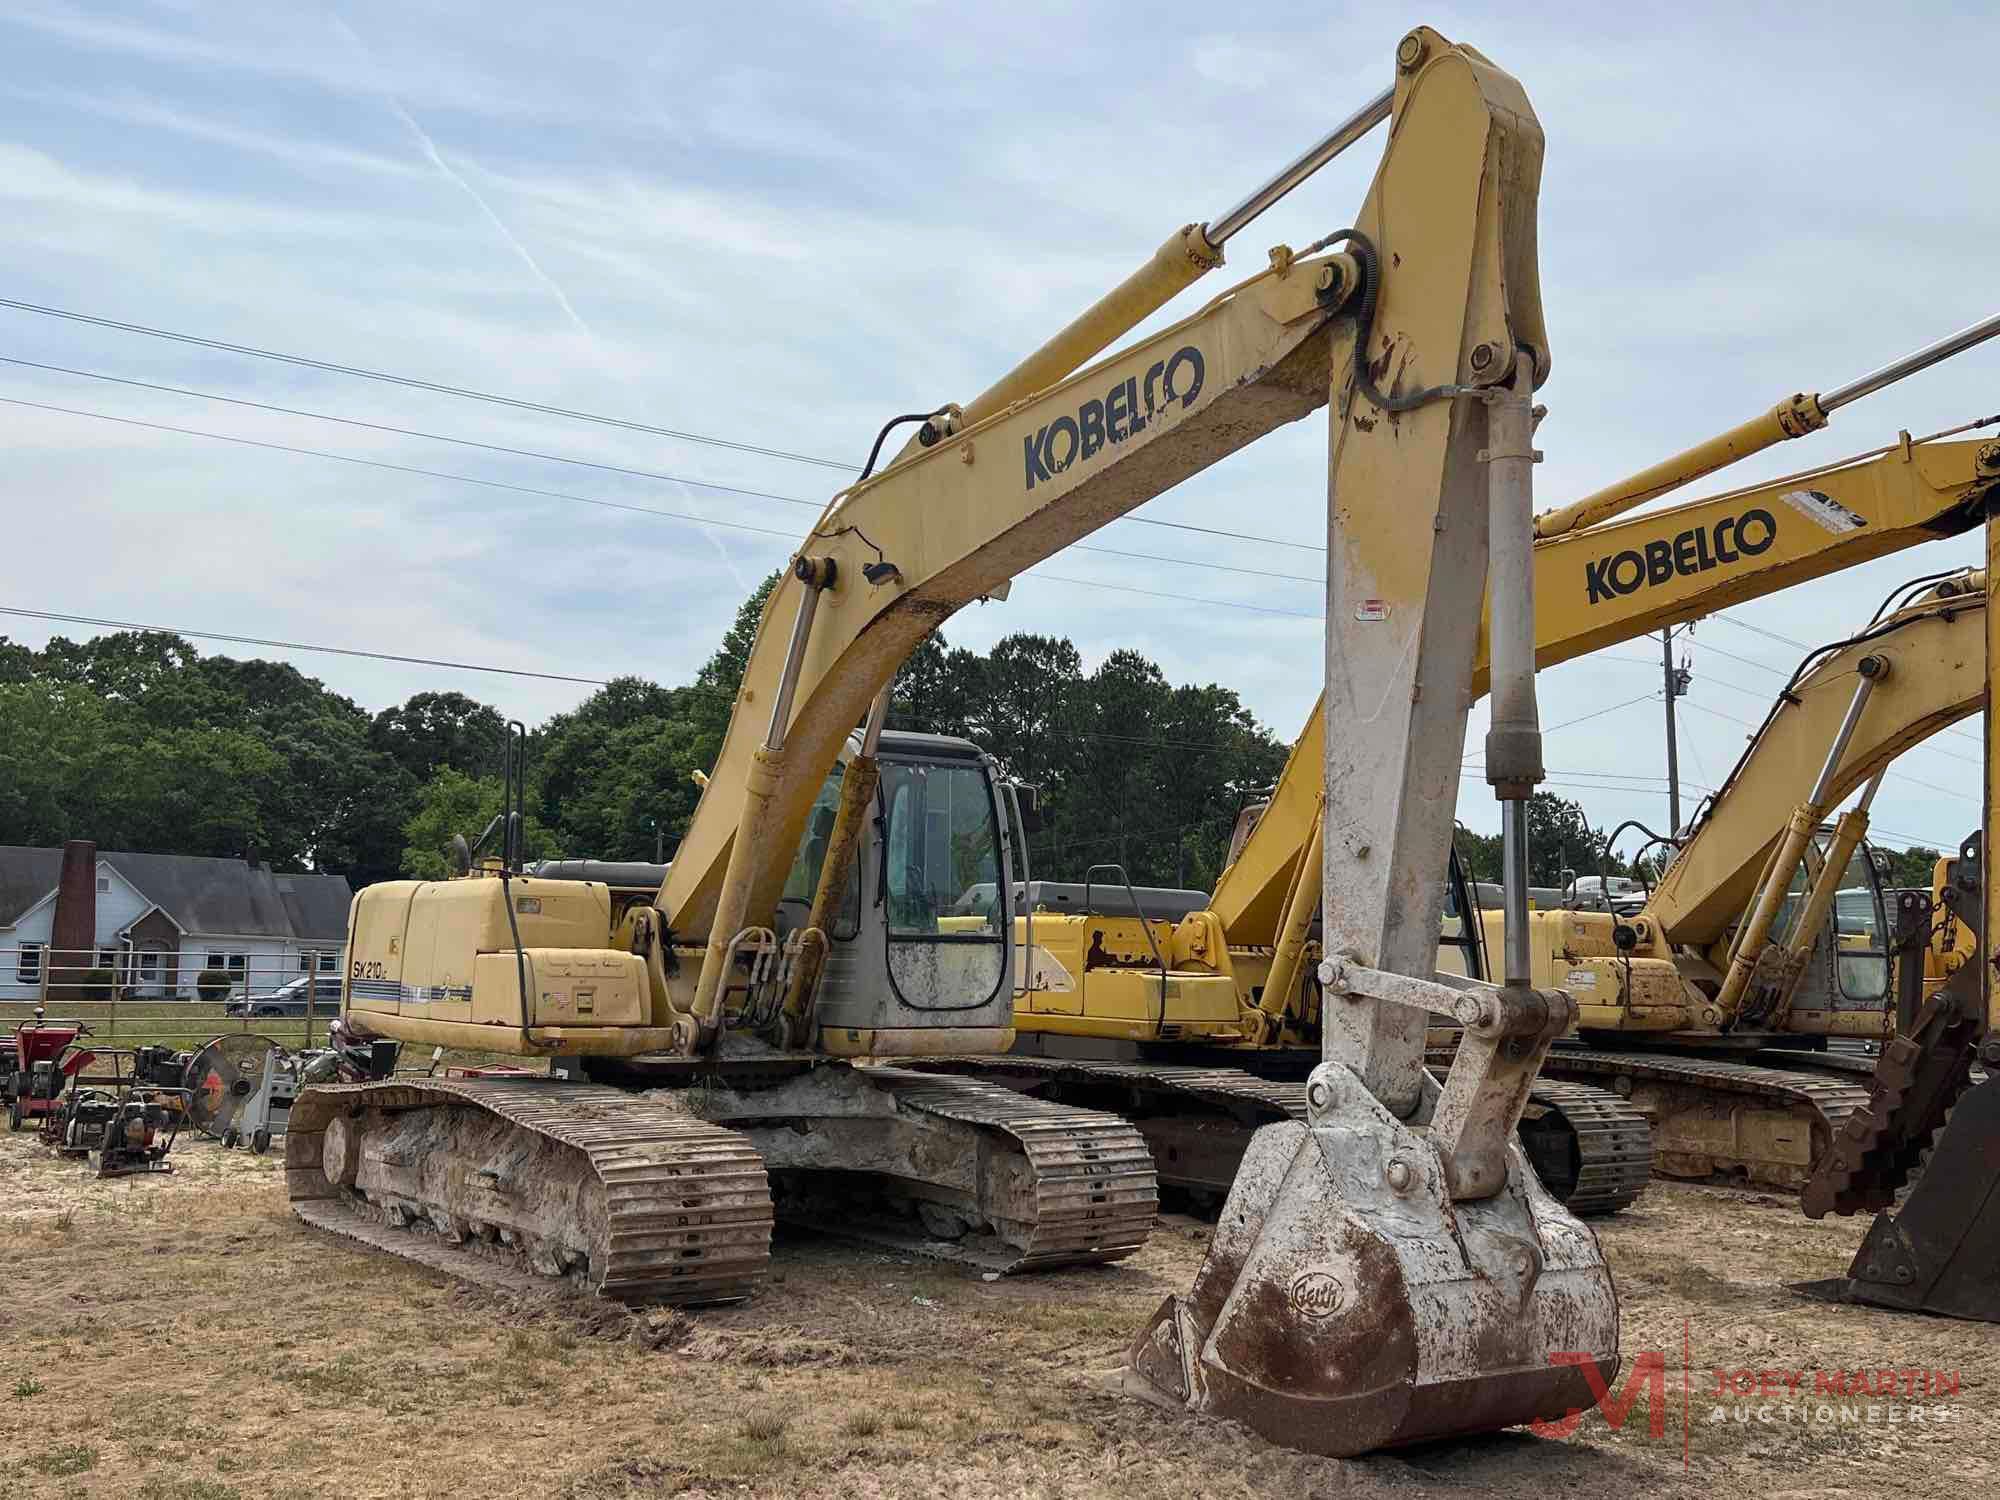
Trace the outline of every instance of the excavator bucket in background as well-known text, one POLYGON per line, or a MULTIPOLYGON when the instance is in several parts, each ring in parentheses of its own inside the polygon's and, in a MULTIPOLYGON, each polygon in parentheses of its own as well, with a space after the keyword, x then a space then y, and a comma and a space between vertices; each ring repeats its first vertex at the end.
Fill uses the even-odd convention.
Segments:
POLYGON ((1548 368, 1533 238, 1543 136, 1521 87, 1480 55, 1420 28, 1399 47, 1394 134, 1352 238, 1380 255, 1352 343, 1334 343, 1329 493, 1321 1063, 1307 1082, 1307 1119, 1264 1126, 1249 1146, 1190 1294, 1168 1299, 1129 1351, 1128 1389, 1166 1404, 1240 1420, 1275 1442, 1332 1456, 1570 1416, 1608 1384, 1619 1366, 1617 1301, 1595 1236, 1542 1189, 1513 1135, 1544 1055, 1576 1013, 1569 997, 1528 986, 1524 920, 1511 923, 1506 987, 1435 976, 1442 889, 1462 757, 1483 587, 1492 597, 1493 725, 1485 750, 1507 829, 1509 919, 1526 914, 1525 802, 1543 770, 1533 697, 1532 387, 1548 368), (1430 1011, 1452 1012, 1466 1037, 1442 1087, 1422 1067, 1430 1011), (1384 193, 1388 173, 1422 191, 1384 193))
MULTIPOLYGON (((1990 1047, 1979 964, 1966 964, 1923 1007, 1912 1026, 1882 1050, 1867 1107, 1851 1115, 1807 1183, 1801 1203, 1809 1217, 1876 1211, 1877 1216, 1845 1276, 1795 1286, 1807 1296, 2000 1323, 2000 1077, 1973 1082, 1974 1058, 1990 1047)), ((1963 845, 1944 906, 1977 934, 1983 927, 1982 834, 1963 845)), ((1922 949, 1902 953, 1900 963, 1921 973, 1922 949)))

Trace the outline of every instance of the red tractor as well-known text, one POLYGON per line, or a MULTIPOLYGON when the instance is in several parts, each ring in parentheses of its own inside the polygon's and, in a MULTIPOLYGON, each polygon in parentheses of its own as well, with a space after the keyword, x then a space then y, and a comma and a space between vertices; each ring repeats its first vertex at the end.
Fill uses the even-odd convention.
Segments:
POLYGON ((80 1043, 91 1031, 83 1022, 70 1020, 46 1021, 44 1009, 37 1007, 34 1021, 19 1024, 13 1034, 12 1055, 0 1080, 7 1104, 10 1129, 21 1130, 28 1121, 43 1122, 56 1114, 63 1094, 75 1077, 95 1059, 96 1053, 80 1043))

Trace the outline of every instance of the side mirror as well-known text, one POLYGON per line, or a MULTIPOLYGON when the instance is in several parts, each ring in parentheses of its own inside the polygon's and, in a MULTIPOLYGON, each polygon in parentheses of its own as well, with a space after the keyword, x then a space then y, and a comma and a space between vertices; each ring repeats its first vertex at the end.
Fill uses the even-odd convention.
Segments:
POLYGON ((472 867, 472 849, 463 834, 453 834, 448 854, 448 862, 452 875, 463 876, 469 873, 472 867))
POLYGON ((1017 783, 1013 791, 1019 808, 1023 832, 1029 834, 1038 833, 1044 826, 1044 820, 1039 802, 1039 788, 1033 784, 1017 783))

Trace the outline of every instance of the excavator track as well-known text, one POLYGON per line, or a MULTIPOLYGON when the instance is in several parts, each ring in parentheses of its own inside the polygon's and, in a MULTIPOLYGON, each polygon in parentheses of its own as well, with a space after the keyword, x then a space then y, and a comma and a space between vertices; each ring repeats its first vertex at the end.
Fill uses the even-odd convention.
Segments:
POLYGON ((1653 1118, 1657 1169, 1677 1177, 1740 1176, 1762 1185, 1796 1190, 1802 1188, 1814 1164, 1853 1114, 1867 1105, 1869 1090, 1860 1081, 1726 1060, 1640 1052, 1606 1052, 1565 1046, 1550 1052, 1543 1071, 1561 1082, 1579 1082, 1631 1091, 1632 1100, 1653 1118), (1734 1106, 1747 1101, 1777 1116, 1747 1130, 1734 1106))
POLYGON ((765 1085, 723 1072, 707 1081, 699 1107, 703 1117, 738 1131, 758 1148, 778 1190, 778 1213, 785 1221, 848 1238, 1006 1274, 1117 1261, 1143 1246, 1157 1219, 1158 1191, 1153 1159, 1140 1132, 1114 1115, 1043 1101, 991 1082, 894 1066, 825 1064, 765 1085), (868 1190, 856 1174, 867 1174, 900 1209, 884 1216, 867 1212, 868 1190))
POLYGON ((1541 1077, 1534 1084, 1519 1133, 1543 1183, 1571 1212, 1588 1217, 1611 1215, 1630 1205, 1644 1190, 1651 1177, 1653 1154, 1649 1122, 1614 1092, 1591 1085, 1541 1077))
POLYGON ((1034 1210, 1029 1241, 987 1268, 1009 1273, 1112 1262, 1129 1256, 1143 1246, 1157 1219, 1157 1179, 1151 1155, 1138 1131, 1114 1115, 1046 1103, 996 1084, 888 1067, 866 1069, 870 1080, 892 1092, 901 1108, 974 1128, 985 1135, 1002 1137, 1024 1156, 1033 1174, 1034 1210))
POLYGON ((710 1305, 748 1297, 767 1270, 773 1214, 763 1162, 745 1138, 661 1103, 614 1088, 572 1082, 427 1078, 310 1087, 293 1104, 286 1140, 287 1193, 303 1221, 481 1283, 512 1288, 561 1278, 618 1300, 710 1305))
MULTIPOLYGON (((1306 1084, 1262 1078, 1241 1069, 1010 1056, 927 1060, 923 1067, 972 1074, 1073 1105, 1125 1115, 1150 1146, 1163 1184, 1206 1194, 1227 1194, 1251 1135, 1263 1125, 1306 1117, 1306 1084)), ((1532 1097, 1533 1104, 1570 1125, 1575 1155, 1530 1149, 1550 1191, 1576 1213, 1599 1215, 1617 1212, 1639 1196, 1650 1176, 1651 1150, 1647 1121, 1616 1096, 1587 1086, 1540 1080, 1532 1097)))

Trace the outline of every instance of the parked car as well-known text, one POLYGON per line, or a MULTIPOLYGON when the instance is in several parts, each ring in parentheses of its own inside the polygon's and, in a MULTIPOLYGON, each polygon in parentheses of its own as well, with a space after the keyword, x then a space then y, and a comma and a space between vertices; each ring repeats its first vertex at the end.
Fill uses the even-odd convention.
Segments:
POLYGON ((1621 876, 1604 877, 1590 875, 1575 878, 1564 891, 1562 905, 1571 909, 1593 911, 1609 910, 1622 917, 1635 915, 1644 908, 1646 897, 1645 887, 1638 880, 1621 876))
POLYGON ((308 1013, 309 997, 313 1016, 330 1018, 338 1013, 341 999, 342 981, 338 975, 301 976, 266 994, 230 1000, 225 1006, 225 1014, 231 1016, 268 1017, 305 1017, 308 1013))

